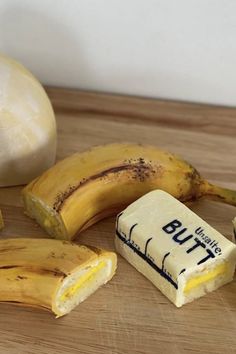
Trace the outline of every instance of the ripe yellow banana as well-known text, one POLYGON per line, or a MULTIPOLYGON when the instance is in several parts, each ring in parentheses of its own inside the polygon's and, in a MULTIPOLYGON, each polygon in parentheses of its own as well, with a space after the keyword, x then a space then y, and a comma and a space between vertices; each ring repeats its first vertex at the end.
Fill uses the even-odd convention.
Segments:
POLYGON ((1 209, 0 211, 0 231, 4 226, 4 220, 3 219, 1 209))
POLYGON ((102 285, 111 279, 114 274, 116 267, 116 257, 115 253, 103 251, 92 247, 88 247, 71 243, 67 241, 48 239, 32 239, 21 238, 17 239, 0 240, 0 302, 11 302, 39 307, 53 311, 57 317, 65 315, 102 285))
POLYGON ((77 153, 61 161, 29 184, 23 191, 23 196, 26 212, 31 217, 35 219, 53 237, 63 239, 73 239, 77 233, 103 218, 118 212, 130 203, 149 191, 156 189, 161 189, 171 194, 183 202, 194 200, 203 196, 212 197, 229 204, 236 205, 236 192, 214 186, 202 178, 195 168, 185 161, 170 153, 160 150, 156 147, 122 143, 95 147, 82 153, 77 153))

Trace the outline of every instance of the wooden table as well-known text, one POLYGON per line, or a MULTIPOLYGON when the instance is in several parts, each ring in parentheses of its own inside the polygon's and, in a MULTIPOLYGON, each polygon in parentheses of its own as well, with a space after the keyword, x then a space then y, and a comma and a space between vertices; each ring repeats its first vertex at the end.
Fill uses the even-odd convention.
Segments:
MULTIPOLYGON (((119 256, 118 272, 113 280, 90 297, 69 315, 57 320, 49 313, 37 309, 25 308, 4 304, 0 304, 0 354, 72 354, 76 353, 93 354, 109 354, 204 353, 209 354, 236 353, 236 281, 180 309, 175 308, 155 287, 119 256)), ((58 160, 74 152, 83 150, 93 145, 122 141, 152 143, 181 155, 199 169, 203 175, 212 181, 221 185, 236 189, 236 109, 116 96, 47 88, 55 109, 58 126, 58 160)), ((0 189, 0 207, 5 218, 6 226, 1 233, 1 237, 25 236, 30 237, 46 237, 45 233, 32 221, 24 215, 20 195, 21 187, 0 189)), ((207 201, 198 201, 192 208, 213 226, 229 238, 232 236, 232 219, 236 214, 235 208, 207 201)), ((114 216, 95 225, 82 234, 77 241, 99 246, 109 249, 114 249, 114 216)))

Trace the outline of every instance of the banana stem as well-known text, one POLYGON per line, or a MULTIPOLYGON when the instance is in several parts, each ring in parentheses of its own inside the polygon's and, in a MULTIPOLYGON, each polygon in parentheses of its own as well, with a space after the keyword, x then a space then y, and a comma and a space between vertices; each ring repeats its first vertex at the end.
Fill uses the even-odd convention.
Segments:
POLYGON ((207 182, 203 184, 202 192, 202 196, 225 203, 231 205, 236 206, 236 191, 214 185, 207 182))

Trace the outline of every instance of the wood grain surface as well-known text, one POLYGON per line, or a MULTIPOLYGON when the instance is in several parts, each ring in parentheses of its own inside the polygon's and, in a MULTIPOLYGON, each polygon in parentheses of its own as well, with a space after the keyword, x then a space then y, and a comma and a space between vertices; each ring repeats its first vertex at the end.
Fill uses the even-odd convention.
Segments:
MULTIPOLYGON (((36 309, 0 304, 0 354, 76 354, 153 354, 204 353, 209 354, 236 353, 236 285, 235 281, 210 294, 180 309, 175 308, 155 287, 119 256, 117 273, 112 281, 99 290, 67 316, 56 320, 50 313, 36 309)), ((58 160, 74 152, 83 150, 94 145, 122 141, 150 143, 179 154, 193 164, 209 180, 220 185, 236 189, 236 109, 211 106, 135 98, 50 88, 46 89, 52 101, 56 115, 58 127, 58 160)), ((31 220, 24 215, 20 193, 22 187, 0 188, 0 204, 6 224, 5 229, 0 233, 1 238, 12 237, 47 237, 44 231, 31 220)), ((235 208, 213 202, 201 200, 192 206, 194 211, 231 240, 232 234, 232 225, 231 221, 236 214, 235 208)), ((76 241, 114 250, 114 216, 95 225, 79 236, 76 241)))

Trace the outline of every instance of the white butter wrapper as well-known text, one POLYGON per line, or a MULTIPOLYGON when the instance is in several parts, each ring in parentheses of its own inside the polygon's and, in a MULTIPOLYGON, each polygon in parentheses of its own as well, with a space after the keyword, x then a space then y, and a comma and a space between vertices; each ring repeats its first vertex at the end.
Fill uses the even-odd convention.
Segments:
POLYGON ((117 251, 132 265, 147 278, 171 301, 178 307, 220 287, 233 279, 236 260, 236 246, 175 198, 162 190, 155 190, 145 195, 133 203, 117 216, 115 244, 117 251))

